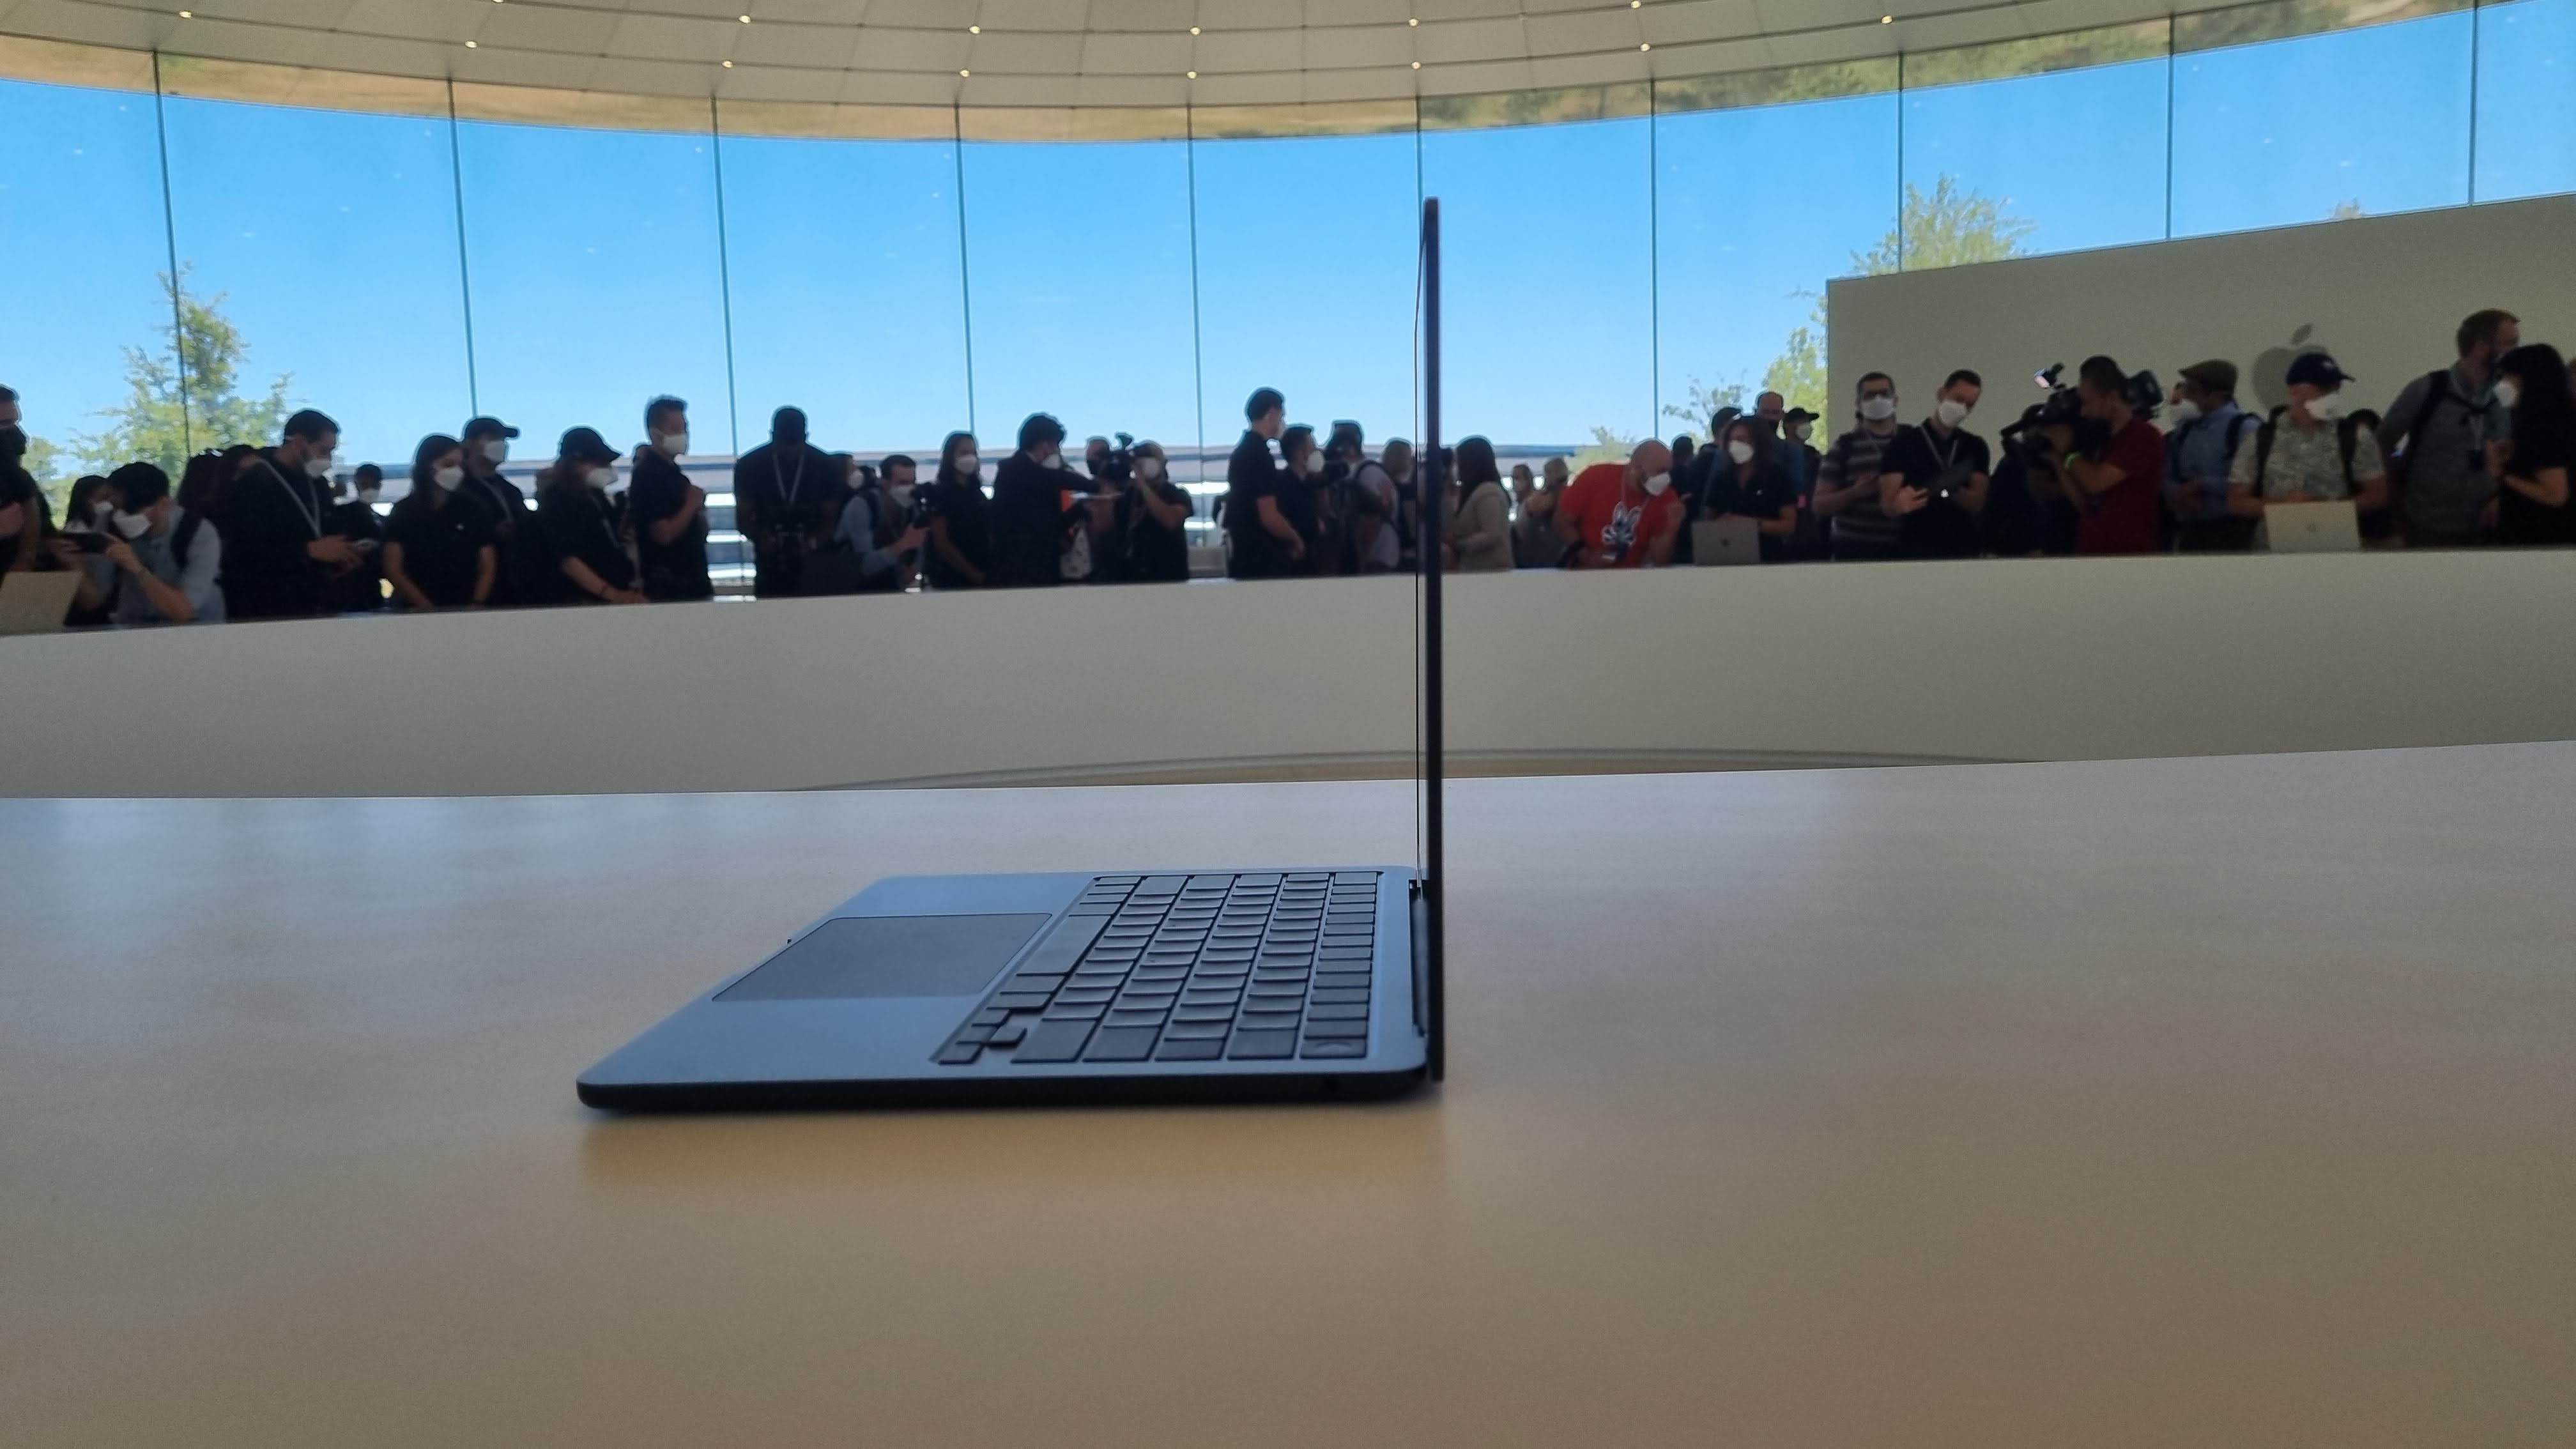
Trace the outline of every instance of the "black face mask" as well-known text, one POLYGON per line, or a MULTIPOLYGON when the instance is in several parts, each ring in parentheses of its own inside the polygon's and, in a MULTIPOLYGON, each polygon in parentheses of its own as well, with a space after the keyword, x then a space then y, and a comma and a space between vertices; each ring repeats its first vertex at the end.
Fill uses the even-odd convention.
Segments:
POLYGON ((0 429, 0 457, 14 461, 26 452, 28 444, 27 435, 15 424, 0 429))

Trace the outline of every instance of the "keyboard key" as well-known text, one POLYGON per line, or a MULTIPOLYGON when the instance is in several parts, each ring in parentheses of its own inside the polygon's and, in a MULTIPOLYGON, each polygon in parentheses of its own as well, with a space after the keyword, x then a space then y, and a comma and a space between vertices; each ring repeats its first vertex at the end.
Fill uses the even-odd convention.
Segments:
POLYGON ((1019 973, 1030 975, 1060 975, 1070 969, 1096 941, 1107 925, 1109 918, 1094 916, 1067 916, 1058 922, 1018 964, 1019 973))
POLYGON ((1016 1045, 1024 1039, 1027 1027, 1017 1020, 992 1028, 988 1045, 995 1047, 1007 1047, 1016 1045))
POLYGON ((1064 985, 1065 978, 1059 975, 1037 976, 1023 974, 1015 976, 1005 983, 1005 991, 1020 993, 1049 993, 1064 985))
POLYGON ((1153 1026, 1133 1027, 1104 1026, 1094 1034, 1083 1054, 1083 1061, 1143 1061, 1152 1053, 1158 1033, 1153 1026))
POLYGON ((1365 1055, 1367 1050, 1365 1041, 1345 1039, 1310 1039, 1301 1043, 1300 1056, 1306 1058, 1353 1058, 1365 1055))
POLYGON ((1353 1020, 1365 1021, 1370 1013, 1366 1004, 1318 1004, 1308 1009, 1307 1016, 1310 1021, 1353 1020))
POLYGON ((1040 992, 1002 992, 989 999, 988 1006, 1015 1009, 1031 1009, 1044 1007, 1048 1002, 1050 993, 1040 992))
POLYGON ((1310 1021, 1305 1024, 1304 1035, 1311 1039, 1365 1039, 1367 1035, 1367 1023, 1363 1021, 1310 1021))
POLYGON ((944 1046, 937 1055, 936 1061, 941 1064, 956 1065, 973 1063, 979 1056, 983 1048, 978 1042, 960 1041, 944 1046))
POLYGON ((1077 1059, 1093 1029, 1093 1023, 1087 1020, 1062 1020, 1050 1019, 1038 1024, 1012 1056, 1015 1063, 1071 1062, 1077 1059))
POLYGON ((1131 886, 1142 880, 1142 876, 1131 874, 1101 875, 1094 878, 1094 887, 1121 886, 1131 886))
POLYGON ((1295 1032, 1282 1030, 1237 1031, 1228 1044, 1227 1055, 1233 1059, 1275 1059, 1290 1057, 1295 1044, 1295 1032))
POLYGON ((1132 893, 1137 896, 1176 895, 1188 882, 1188 878, 1181 876, 1154 876, 1146 878, 1132 893))
POLYGON ((1303 983, 1255 983, 1247 992, 1247 1000, 1285 1001, 1293 1003, 1302 1001, 1307 993, 1303 983))
POLYGON ((1114 902, 1079 901, 1069 909, 1068 914, 1076 916, 1111 916, 1117 908, 1114 902))
POLYGON ((1085 987, 1064 989, 1055 996, 1055 1003, 1061 1005, 1106 1004, 1118 994, 1114 987, 1089 988, 1085 987))
POLYGON ((1314 974, 1313 983, 1318 988, 1366 989, 1372 982, 1372 973, 1335 970, 1328 965, 1314 974))
POLYGON ((1209 1060, 1218 1058, 1222 1053, 1225 1044, 1222 1039, 1171 1039, 1168 1034, 1155 1054, 1155 1060, 1166 1061, 1209 1060))
POLYGON ((1245 1030, 1293 1030, 1298 1023, 1299 1013, 1295 1010, 1277 1011, 1259 1010, 1248 1007, 1237 1018, 1237 1028, 1245 1030))
POLYGON ((1230 1022, 1235 1014, 1233 1006, 1213 1004, 1183 1004, 1174 1008, 1173 1017, 1174 1022, 1230 1022))
POLYGON ((1161 1027, 1167 1014, 1167 1009, 1118 1006, 1112 1006, 1103 1021, 1103 1028, 1142 1026, 1161 1027))
POLYGON ((1205 1021, 1176 1021, 1164 1029, 1164 1040, 1197 1039, 1221 1040, 1230 1034, 1231 1028, 1230 1020, 1205 1021))
POLYGON ((1106 1003, 1088 1003, 1084 1004, 1060 1004, 1047 1009, 1043 1019, 1050 1022, 1075 1020, 1094 1021, 1103 1015, 1107 1009, 1106 1003))
POLYGON ((1009 1020, 1010 1012, 1008 1008, 993 1006, 978 1010, 970 1019, 971 1025, 993 1026, 1009 1020))
POLYGON ((1308 1000, 1318 1005, 1359 1004, 1365 1005, 1370 997, 1367 989, 1325 988, 1318 987, 1312 992, 1308 1000))
POLYGON ((992 1038, 995 1028, 987 1026, 976 1026, 971 1024, 959 1029, 952 1040, 959 1042, 986 1043, 992 1038))

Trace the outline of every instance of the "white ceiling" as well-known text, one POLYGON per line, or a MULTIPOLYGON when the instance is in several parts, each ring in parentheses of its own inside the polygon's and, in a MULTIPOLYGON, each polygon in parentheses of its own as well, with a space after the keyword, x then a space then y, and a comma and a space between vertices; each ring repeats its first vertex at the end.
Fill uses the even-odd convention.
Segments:
POLYGON ((1496 92, 1695 76, 1921 51, 2165 16, 2171 0, 1312 0, 0 0, 0 35, 346 72, 658 97, 986 107, 1154 107, 1288 104, 1496 92))

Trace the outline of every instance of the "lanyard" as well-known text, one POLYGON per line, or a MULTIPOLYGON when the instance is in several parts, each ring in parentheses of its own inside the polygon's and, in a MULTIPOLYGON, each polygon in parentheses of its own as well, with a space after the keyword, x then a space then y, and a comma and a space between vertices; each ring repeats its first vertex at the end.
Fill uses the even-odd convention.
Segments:
POLYGON ((263 466, 280 484, 294 503, 300 516, 307 522, 308 528, 316 539, 322 536, 321 519, 317 508, 305 490, 292 482, 270 460, 262 459, 263 466))
POLYGON ((788 476, 773 449, 773 470, 781 489, 783 503, 789 506, 794 504, 808 456, 808 450, 800 450, 796 472, 793 481, 788 476))
MULTIPOLYGON (((1947 454, 1932 453, 1942 470, 1941 477, 1946 477, 1954 467, 1965 440, 1962 434, 1954 430, 1950 439, 1950 444, 1947 454)), ((1931 427, 1927 424, 1923 431, 1925 437, 1927 452, 1932 452, 1934 435, 1931 427)))

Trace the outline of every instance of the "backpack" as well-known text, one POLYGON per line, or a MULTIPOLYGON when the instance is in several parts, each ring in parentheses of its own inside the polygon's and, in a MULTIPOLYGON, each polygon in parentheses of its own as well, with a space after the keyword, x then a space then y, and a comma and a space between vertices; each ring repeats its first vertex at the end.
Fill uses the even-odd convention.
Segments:
POLYGON ((2392 481, 2400 480, 2415 458, 2421 437, 2441 404, 2451 399, 2450 370, 2446 368, 2433 371, 2425 376, 2426 392, 2425 400, 2405 430, 2403 448, 2396 457, 2387 461, 2392 481))
MULTIPOLYGON (((2359 419, 2348 416, 2337 420, 2336 431, 2342 474, 2349 496, 2357 497, 2361 489, 2353 474, 2353 464, 2360 428, 2359 419)), ((2279 419, 2287 410, 2286 405, 2275 409, 2257 433, 2254 477, 2251 485, 2258 498, 2262 492, 2279 419)))
MULTIPOLYGON (((2175 429, 2168 442, 2167 460, 2168 481, 2179 484, 2185 481, 2181 472, 2182 447, 2185 440, 2208 419, 2204 417, 2194 419, 2175 429)), ((2241 449, 2244 429, 2262 425, 2263 419, 2241 407, 2236 416, 2229 420, 2225 443, 2225 456, 2231 462, 2241 449)))
POLYGON ((194 538, 204 522, 204 514, 195 510, 188 510, 172 533, 171 544, 173 558, 183 571, 187 566, 194 538))

